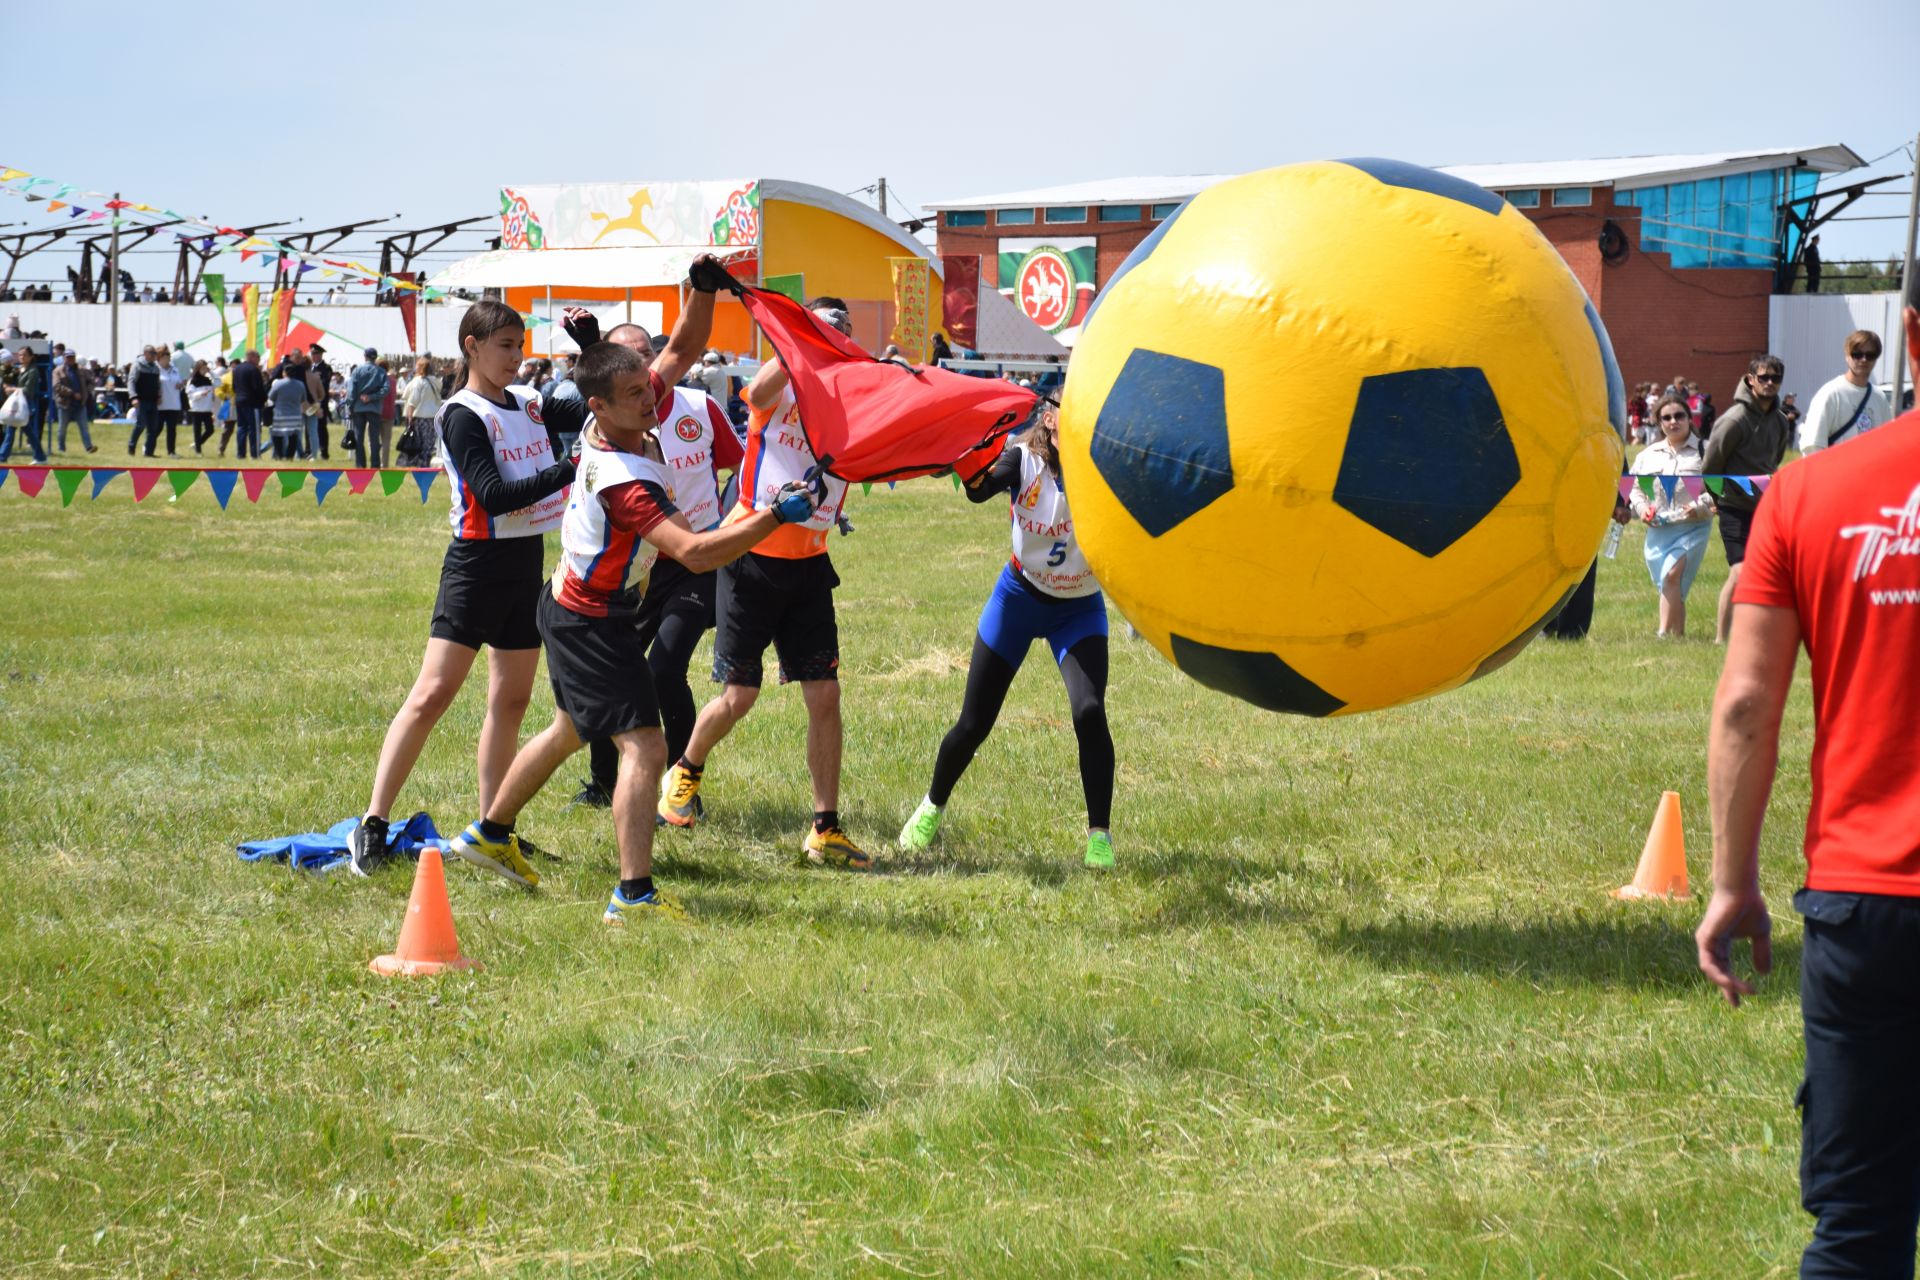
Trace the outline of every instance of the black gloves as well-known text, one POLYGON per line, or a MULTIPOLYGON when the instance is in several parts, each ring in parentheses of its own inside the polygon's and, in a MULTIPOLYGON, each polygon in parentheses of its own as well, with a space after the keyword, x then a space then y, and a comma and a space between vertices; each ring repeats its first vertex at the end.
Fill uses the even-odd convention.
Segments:
POLYGON ((689 270, 688 282, 692 288, 699 292, 710 293, 726 290, 737 294, 741 292, 741 286, 718 261, 709 255, 702 255, 693 262, 689 270))

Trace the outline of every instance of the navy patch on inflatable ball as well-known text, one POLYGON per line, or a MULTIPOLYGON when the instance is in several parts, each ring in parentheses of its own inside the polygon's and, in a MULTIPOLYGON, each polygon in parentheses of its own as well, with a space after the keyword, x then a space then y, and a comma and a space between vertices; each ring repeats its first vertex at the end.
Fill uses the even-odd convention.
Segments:
POLYGON ((1336 504, 1375 529, 1429 558, 1439 555, 1493 511, 1521 479, 1519 461, 1492 388, 1479 367, 1419 369, 1364 378, 1347 435, 1333 497, 1336 504))
POLYGON ((1224 374, 1217 366, 1142 349, 1131 352, 1099 410, 1090 445, 1091 460, 1121 505, 1151 535, 1158 538, 1231 490, 1234 483, 1224 397, 1224 374))
POLYGON ((1173 657, 1180 670, 1200 683, 1271 711, 1325 718, 1346 705, 1270 652, 1235 650, 1208 644, 1174 633, 1170 637, 1173 657))

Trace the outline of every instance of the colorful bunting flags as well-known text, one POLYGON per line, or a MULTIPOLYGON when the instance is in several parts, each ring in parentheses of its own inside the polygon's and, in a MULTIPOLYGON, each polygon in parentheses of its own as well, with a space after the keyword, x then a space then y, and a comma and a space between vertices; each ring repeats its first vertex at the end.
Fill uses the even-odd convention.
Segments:
POLYGON ((54 473, 54 477, 62 498, 62 507, 71 506, 75 493, 85 476, 84 472, 77 470, 62 470, 54 473))
POLYGON ((323 504, 326 496, 339 481, 341 473, 336 470, 322 470, 314 472, 316 506, 323 504))
POLYGON ((233 470, 213 470, 207 472, 208 482, 214 493, 221 509, 225 510, 239 474, 233 470))
POLYGON ((307 471, 298 469, 286 469, 278 472, 283 500, 304 487, 307 477, 307 471))

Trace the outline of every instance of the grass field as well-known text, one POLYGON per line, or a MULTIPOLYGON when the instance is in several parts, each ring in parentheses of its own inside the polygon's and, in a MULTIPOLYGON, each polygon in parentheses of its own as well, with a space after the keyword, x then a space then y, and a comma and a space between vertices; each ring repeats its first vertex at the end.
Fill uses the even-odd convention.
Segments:
MULTIPOLYGON (((690 921, 612 934, 597 921, 615 869, 607 816, 564 808, 581 767, 562 772, 521 825, 564 857, 534 897, 448 869, 462 944, 483 971, 409 983, 372 977, 366 960, 392 947, 410 875, 314 880, 235 858, 236 841, 322 827, 362 805, 384 727, 416 671, 445 533, 445 493, 276 498, 219 512, 205 487, 133 506, 121 480, 97 503, 0 490, 0 811, 8 836, 0 935, 0 1275, 828 1275, 1749 1276, 1792 1274, 1809 1225, 1797 1206, 1797 884, 1810 712, 1796 689, 1762 865, 1779 932, 1776 974, 1736 1013, 1695 974, 1690 935, 1702 904, 1619 904, 1661 790, 1683 793, 1696 891, 1706 879, 1705 730, 1719 652, 1703 638, 1723 570, 1717 546, 1694 592, 1694 640, 1659 644, 1636 532, 1602 572, 1595 632, 1586 644, 1539 642, 1498 676, 1410 709, 1323 723, 1266 715, 1191 684, 1117 626, 1110 705, 1120 764, 1115 874, 1096 879, 1077 865, 1082 815, 1065 699, 1049 662, 1030 660, 931 852, 858 879, 794 865, 808 807, 798 694, 773 690, 710 763, 705 826, 663 837, 656 874, 689 905, 690 921)), ((859 532, 836 542, 848 733, 843 811, 853 836, 878 848, 924 792, 934 746, 958 706, 974 618, 1005 551, 1004 515, 922 482, 852 503, 859 532)), ((454 829, 472 817, 477 682, 443 723, 400 803, 454 829)), ((528 727, 551 713, 543 677, 528 727)))

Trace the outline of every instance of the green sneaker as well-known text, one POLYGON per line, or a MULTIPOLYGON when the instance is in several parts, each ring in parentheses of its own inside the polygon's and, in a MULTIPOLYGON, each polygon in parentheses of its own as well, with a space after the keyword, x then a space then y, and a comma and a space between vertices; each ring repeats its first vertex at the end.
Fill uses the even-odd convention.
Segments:
POLYGON ((943 814, 943 808, 924 798, 901 830, 897 842, 900 849, 910 852, 920 851, 928 848, 936 837, 943 814))
POLYGON ((1112 870, 1115 865, 1115 856, 1109 833, 1102 831, 1091 831, 1088 836, 1084 858, 1084 865, 1090 869, 1103 870, 1112 870))

